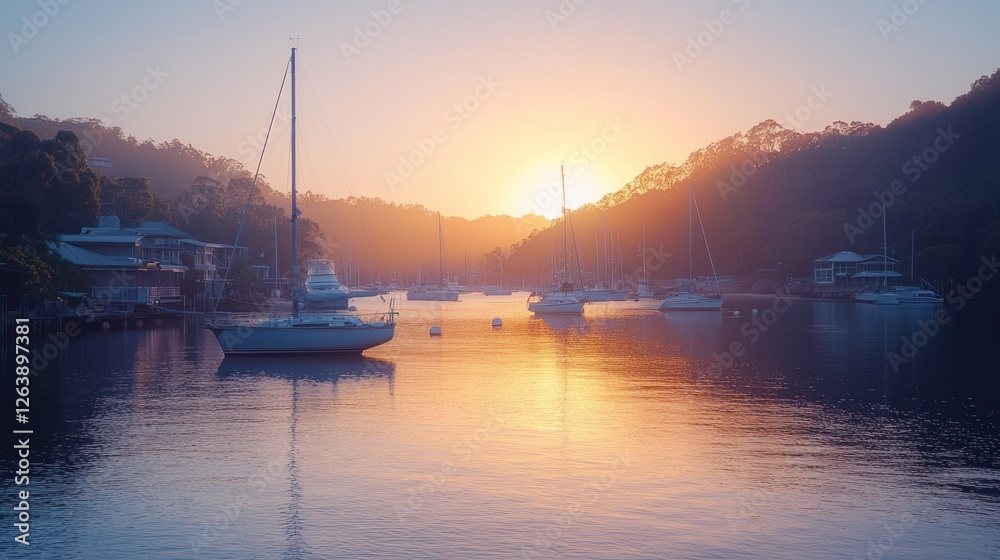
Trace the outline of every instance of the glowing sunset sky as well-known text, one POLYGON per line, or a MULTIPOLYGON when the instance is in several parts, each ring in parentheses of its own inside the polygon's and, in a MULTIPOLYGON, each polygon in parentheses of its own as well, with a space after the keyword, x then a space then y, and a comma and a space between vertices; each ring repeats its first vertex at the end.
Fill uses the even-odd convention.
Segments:
MULTIPOLYGON (((771 117, 813 131, 837 120, 887 123, 916 99, 950 101, 1000 64, 1000 3, 981 1, 867 1, 809 2, 742 0, 664 2, 648 1, 572 0, 299 2, 267 3, 260 0, 208 0, 167 2, 75 1, 60 5, 50 18, 37 1, 6 2, 0 20, 6 39, 0 59, 0 93, 23 116, 41 113, 53 118, 97 117, 140 139, 180 140, 212 154, 236 158, 252 170, 257 161, 249 140, 266 127, 288 55, 288 36, 301 36, 299 105, 303 187, 335 198, 353 194, 422 205, 449 215, 559 213, 558 200, 547 204, 546 183, 558 180, 560 162, 566 165, 571 208, 618 189, 651 164, 683 161, 690 152, 771 117), (329 140, 335 141, 353 187, 343 181, 329 140), (120 98, 142 88, 143 99, 130 107, 120 98), (786 121, 797 110, 808 117, 800 124, 786 121), (413 155, 414 169, 400 168, 400 159, 413 155), (45 22, 35 32, 22 20, 45 22), (421 142, 430 154, 411 155, 421 142)), ((282 127, 264 161, 264 171, 274 188, 287 190, 288 127, 282 127)))

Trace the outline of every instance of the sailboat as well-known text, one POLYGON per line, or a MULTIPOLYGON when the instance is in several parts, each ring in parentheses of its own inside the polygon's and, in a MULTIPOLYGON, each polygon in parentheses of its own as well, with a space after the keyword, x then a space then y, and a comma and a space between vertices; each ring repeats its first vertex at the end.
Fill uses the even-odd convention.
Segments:
POLYGON ((449 289, 444 273, 444 251, 443 236, 440 213, 438 213, 439 263, 439 273, 437 285, 424 286, 422 283, 412 287, 406 293, 407 300, 422 301, 457 301, 459 298, 459 290, 449 289))
POLYGON ((689 292, 681 292, 669 293, 659 306, 659 310, 705 310, 709 311, 720 310, 722 306, 721 292, 711 255, 707 237, 694 194, 693 187, 689 187, 689 292), (698 216, 714 278, 719 296, 703 295, 694 292, 693 261, 693 226, 692 205, 698 216))
MULTIPOLYGON (((615 275, 621 267, 614 265, 614 259, 608 256, 606 217, 604 226, 605 274, 608 278, 598 280, 592 288, 585 287, 575 292, 576 297, 581 301, 590 303, 595 302, 626 301, 629 295, 627 291, 618 289, 622 283, 620 279, 616 282, 615 275)), ((611 248, 614 253, 614 232, 611 231, 611 248)), ((595 263, 601 261, 599 251, 595 263)))
POLYGON ((889 289, 888 284, 888 265, 885 205, 882 205, 883 221, 883 238, 882 285, 875 288, 871 291, 855 294, 855 301, 861 303, 870 303, 878 305, 899 305, 900 301, 900 295, 896 292, 889 289))
POLYGON ((910 282, 909 286, 897 286, 893 288, 899 299, 900 304, 920 304, 943 305, 944 299, 934 288, 932 285, 922 278, 919 278, 920 283, 914 286, 915 276, 914 272, 915 252, 915 229, 911 234, 910 282))
POLYGON ((564 267, 560 272, 561 287, 557 291, 543 292, 532 292, 529 296, 527 303, 528 310, 536 314, 582 314, 585 303, 578 298, 567 276, 568 266, 567 231, 568 213, 565 200, 565 184, 564 169, 561 165, 563 205, 563 263, 564 267))
POLYGON ((292 47, 290 60, 291 88, 291 260, 293 301, 291 314, 287 317, 259 317, 216 312, 206 328, 214 332, 225 356, 268 355, 303 355, 333 353, 359 354, 363 351, 390 341, 394 337, 395 313, 391 299, 389 311, 364 318, 356 313, 340 312, 299 313, 303 293, 298 290, 297 245, 297 219, 300 213, 296 205, 296 47, 292 47))

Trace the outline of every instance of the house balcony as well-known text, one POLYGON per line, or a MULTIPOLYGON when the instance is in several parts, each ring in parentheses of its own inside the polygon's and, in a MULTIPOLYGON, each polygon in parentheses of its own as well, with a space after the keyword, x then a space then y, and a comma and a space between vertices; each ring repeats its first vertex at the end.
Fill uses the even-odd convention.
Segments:
POLYGON ((92 291, 92 297, 106 304, 152 304, 176 302, 182 301, 179 287, 95 287, 92 291))

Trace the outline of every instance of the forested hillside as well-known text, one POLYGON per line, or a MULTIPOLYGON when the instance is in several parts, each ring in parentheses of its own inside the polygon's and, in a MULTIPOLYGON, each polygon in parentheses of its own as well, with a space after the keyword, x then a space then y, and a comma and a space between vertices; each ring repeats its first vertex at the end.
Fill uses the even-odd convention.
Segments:
MULTIPOLYGON (((947 104, 914 100, 909 111, 884 127, 865 123, 834 123, 819 133, 801 133, 783 128, 774 121, 765 121, 744 134, 736 134, 692 154, 684 164, 652 166, 621 190, 571 215, 584 264, 595 261, 595 236, 601 231, 602 217, 620 237, 626 271, 638 266, 641 228, 645 224, 647 244, 673 256, 649 258, 664 261, 652 275, 661 279, 688 276, 688 186, 694 189, 719 274, 743 276, 760 269, 774 269, 777 276, 810 276, 813 259, 841 250, 881 254, 882 234, 881 203, 886 202, 889 255, 903 260, 902 271, 909 274, 911 231, 915 231, 916 274, 936 283, 963 280, 977 269, 980 258, 1000 253, 1000 222, 996 208, 1000 200, 1000 72, 975 82, 968 93, 947 104)), ((541 278, 553 236, 539 231, 512 255, 509 270, 514 277, 541 278)), ((696 222, 694 262, 696 276, 711 273, 696 222)))

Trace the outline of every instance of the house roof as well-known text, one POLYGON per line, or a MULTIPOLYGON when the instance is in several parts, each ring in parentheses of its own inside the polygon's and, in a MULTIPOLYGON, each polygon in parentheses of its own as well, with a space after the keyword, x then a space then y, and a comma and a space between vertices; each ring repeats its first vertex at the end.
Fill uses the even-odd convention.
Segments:
POLYGON ((142 263, 127 257, 111 257, 103 255, 60 241, 51 245, 59 252, 61 257, 82 268, 134 268, 142 266, 142 263))
POLYGON ((112 243, 133 245, 139 243, 143 236, 134 234, 126 231, 120 234, 91 233, 71 234, 60 235, 60 239, 65 242, 72 243, 100 243, 105 244, 112 243))
POLYGON ((221 248, 232 248, 232 246, 223 244, 203 242, 192 238, 186 238, 179 240, 183 243, 204 247, 221 248))
POLYGON ((138 235, 134 230, 109 227, 85 227, 81 229, 81 233, 76 235, 105 236, 133 236, 138 235))
POLYGON ((174 237, 189 238, 190 235, 180 230, 162 222, 141 222, 139 227, 135 228, 127 228, 136 232, 148 235, 156 235, 174 237))
POLYGON ((854 262, 871 261, 882 262, 883 257, 888 263, 899 263, 902 261, 880 254, 870 254, 862 255, 849 251, 841 251, 815 260, 812 262, 854 262))
POLYGON ((881 263, 881 262, 896 263, 896 264, 901 263, 901 261, 885 255, 877 254, 867 254, 869 255, 864 255, 862 260, 867 261, 873 261, 881 263))
POLYGON ((812 262, 858 262, 865 258, 856 253, 848 251, 841 251, 815 260, 812 262))
POLYGON ((122 227, 86 227, 81 229, 81 235, 129 236, 127 235, 176 237, 189 239, 190 235, 180 230, 162 222, 141 222, 138 227, 120 228, 122 227))

